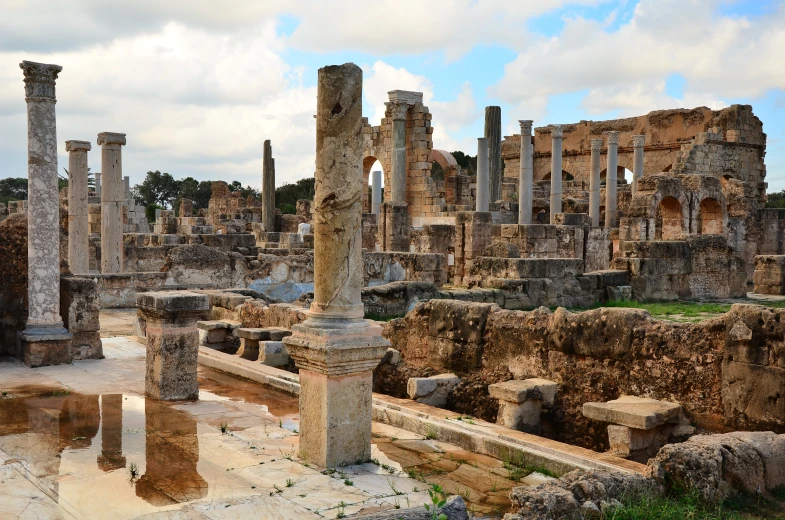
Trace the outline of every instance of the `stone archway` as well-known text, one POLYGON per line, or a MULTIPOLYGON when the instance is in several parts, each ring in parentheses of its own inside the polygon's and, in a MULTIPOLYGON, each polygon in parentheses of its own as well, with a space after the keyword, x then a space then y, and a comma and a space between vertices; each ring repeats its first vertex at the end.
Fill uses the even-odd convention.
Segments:
POLYGON ((678 238, 685 233, 683 213, 682 212, 682 206, 679 200, 674 197, 669 196, 663 198, 658 205, 657 216, 657 233, 662 240, 673 240, 678 238))
MULTIPOLYGON (((377 162, 377 157, 370 155, 363 158, 363 178, 362 205, 364 213, 371 213, 371 203, 370 184, 369 180, 371 171, 373 167, 377 162)), ((383 168, 380 166, 378 168, 384 172, 383 168)), ((381 162, 378 163, 381 165, 381 162)))
POLYGON ((719 201, 713 198, 705 198, 700 203, 698 217, 698 233, 703 234, 724 234, 723 215, 723 208, 719 201))

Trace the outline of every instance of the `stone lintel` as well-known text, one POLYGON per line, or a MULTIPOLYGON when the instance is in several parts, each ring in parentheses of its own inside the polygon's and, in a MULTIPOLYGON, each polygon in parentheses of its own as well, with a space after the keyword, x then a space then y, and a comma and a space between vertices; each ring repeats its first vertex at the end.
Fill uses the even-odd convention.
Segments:
POLYGON ((97 140, 97 144, 102 146, 107 145, 126 145, 126 133, 102 132, 98 134, 97 140))
POLYGON ((423 93, 421 92, 410 91, 400 90, 393 90, 388 92, 388 98, 390 102, 397 101, 401 101, 406 103, 410 105, 423 102, 423 93))
POLYGON ((330 376, 339 376, 372 371, 379 364, 391 342, 381 336, 382 328, 371 320, 333 320, 312 318, 292 327, 293 335, 282 338, 287 350, 299 369, 312 371, 330 376))
POLYGON ((668 423, 675 424, 679 422, 681 411, 681 406, 675 403, 633 396, 622 396, 618 399, 606 402, 591 402, 583 404, 583 415, 590 419, 629 427, 642 430, 649 430, 668 423))
POLYGON ((136 305, 143 313, 159 318, 167 318, 177 316, 183 316, 192 315, 197 316, 205 314, 210 308, 208 295, 196 293, 191 291, 155 291, 137 294, 136 305))
POLYGON ((91 151, 91 143, 88 141, 73 140, 69 140, 65 142, 67 152, 76 151, 91 151))

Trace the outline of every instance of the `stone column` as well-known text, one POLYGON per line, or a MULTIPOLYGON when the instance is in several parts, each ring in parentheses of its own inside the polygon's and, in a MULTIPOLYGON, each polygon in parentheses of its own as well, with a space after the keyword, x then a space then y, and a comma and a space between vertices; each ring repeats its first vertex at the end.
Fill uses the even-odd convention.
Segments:
POLYGON ((373 171, 372 174, 372 213, 378 216, 380 213, 380 208, 382 197, 382 188, 381 183, 382 175, 382 171, 373 171))
POLYGON ((593 227, 600 227, 600 189, 601 151, 603 143, 603 139, 591 139, 591 155, 590 178, 589 209, 589 215, 591 219, 593 227))
POLYGON ((362 157, 362 70, 354 64, 319 68, 317 93, 316 190, 314 201, 314 298, 307 321, 292 327, 293 335, 285 338, 284 342, 300 371, 300 455, 323 467, 333 467, 367 461, 371 456, 372 371, 379 363, 390 343, 381 336, 381 327, 363 319, 364 311, 361 295, 363 264, 361 251, 362 157))
POLYGON ((197 365, 199 337, 196 321, 209 318, 209 299, 207 295, 186 291, 153 291, 137 294, 136 301, 137 310, 141 320, 145 322, 146 349, 145 395, 160 400, 193 400, 198 399, 197 365))
POLYGON ((101 195, 101 176, 102 178, 101 172, 96 172, 94 175, 95 182, 94 183, 94 190, 96 194, 96 196, 100 197, 101 195))
POLYGON ((489 192, 490 188, 489 169, 489 147, 487 138, 478 138, 477 166, 476 199, 476 211, 485 212, 489 211, 489 192))
POLYGON ((607 131, 608 139, 606 181, 605 228, 612 228, 616 226, 617 208, 617 169, 618 159, 617 155, 619 131, 607 131))
POLYGON ((62 66, 24 61, 20 65, 24 75, 28 123, 28 314, 25 328, 19 336, 23 361, 29 366, 36 366, 67 363, 72 361, 71 334, 64 328, 60 312, 59 198, 55 103, 55 84, 62 66))
POLYGON ((130 177, 128 176, 124 176, 123 179, 123 200, 127 200, 130 199, 130 177))
POLYGON ((407 112, 409 106, 407 102, 400 100, 394 100, 387 103, 390 108, 393 121, 392 126, 392 156, 391 167, 392 171, 391 180, 391 201, 396 202, 407 202, 406 196, 407 184, 406 141, 406 130, 407 112))
POLYGON ((85 274, 89 272, 88 185, 88 169, 87 152, 92 149, 90 142, 70 140, 66 142, 66 150, 69 154, 68 224, 69 235, 68 242, 68 259, 71 272, 75 274, 85 274))
POLYGON ((632 191, 633 196, 637 190, 637 180, 644 175, 644 151, 645 135, 632 135, 634 149, 633 168, 632 191))
POLYGON ((485 110, 485 116, 484 137, 488 140, 489 160, 489 193, 490 201, 495 202, 501 200, 502 196, 502 169, 501 146, 501 108, 498 106, 488 106, 485 110))
POLYGON ((532 223, 533 201, 533 148, 531 140, 533 120, 519 120, 521 131, 520 162, 519 191, 519 217, 518 221, 519 225, 527 225, 532 223))
POLYGON ((275 173, 270 140, 265 140, 264 143, 262 197, 262 221, 267 232, 275 232, 275 173))
POLYGON ((101 274, 118 273, 123 272, 123 191, 121 146, 126 145, 126 134, 108 132, 98 133, 97 144, 102 146, 102 167, 103 181, 101 201, 101 274))
POLYGON ((552 141, 551 174, 550 201, 550 224, 555 224, 555 214, 562 212, 562 129, 560 125, 551 125, 552 141))

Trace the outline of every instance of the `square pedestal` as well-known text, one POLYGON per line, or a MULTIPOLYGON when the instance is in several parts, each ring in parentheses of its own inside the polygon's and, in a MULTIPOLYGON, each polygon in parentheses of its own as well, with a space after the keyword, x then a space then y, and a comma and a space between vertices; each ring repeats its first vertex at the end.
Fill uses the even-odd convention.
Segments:
POLYGON ((64 328, 60 327, 61 331, 55 332, 38 333, 35 331, 25 330, 18 335, 21 359, 29 368, 52 365, 69 364, 73 363, 72 336, 64 328))

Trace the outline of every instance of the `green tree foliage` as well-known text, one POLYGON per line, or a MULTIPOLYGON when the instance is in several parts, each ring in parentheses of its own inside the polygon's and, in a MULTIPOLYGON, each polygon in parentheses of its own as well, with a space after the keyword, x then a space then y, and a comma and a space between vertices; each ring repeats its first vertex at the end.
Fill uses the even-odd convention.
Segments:
POLYGON ((765 205, 766 208, 770 208, 785 209, 785 190, 781 190, 783 191, 767 194, 767 201, 765 205))
POLYGON ((435 160, 432 164, 431 175, 432 180, 444 180, 444 173, 443 168, 435 160))
POLYGON ((465 154, 461 151, 453 151, 451 153, 465 174, 472 176, 476 176, 477 160, 477 156, 470 156, 465 154))
POLYGON ((10 201, 23 200, 27 200, 28 186, 28 178, 7 178, 5 179, 0 179, 0 203, 6 204, 10 201))
POLYGON ((155 171, 148 171, 142 184, 135 185, 132 191, 133 197, 143 205, 157 204, 164 208, 170 208, 171 206, 178 197, 180 190, 180 181, 176 181, 170 173, 163 173, 157 170, 155 171))
POLYGON ((197 211, 200 209, 207 208, 212 194, 212 181, 198 181, 190 176, 176 182, 180 183, 179 195, 174 209, 179 210, 179 201, 182 199, 189 199, 193 201, 193 210, 197 211))
POLYGON ((276 207, 280 209, 283 214, 294 214, 296 211, 296 201, 302 199, 313 200, 315 193, 315 177, 311 177, 302 179, 293 184, 286 184, 276 189, 276 207))
POLYGON ((242 198, 247 198, 250 194, 258 199, 262 198, 261 197, 261 192, 255 189, 250 186, 243 187, 239 181, 234 181, 227 186, 231 192, 240 191, 242 198))

